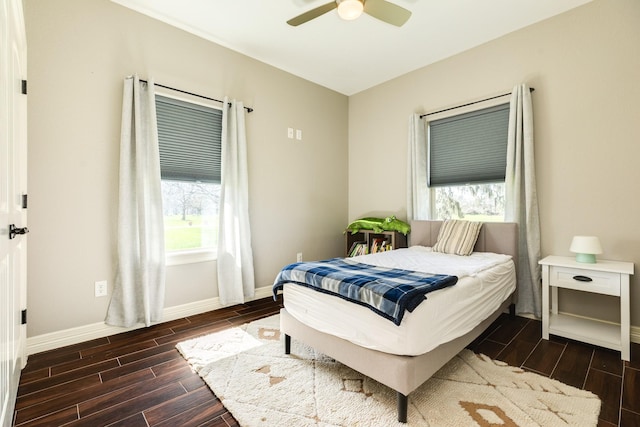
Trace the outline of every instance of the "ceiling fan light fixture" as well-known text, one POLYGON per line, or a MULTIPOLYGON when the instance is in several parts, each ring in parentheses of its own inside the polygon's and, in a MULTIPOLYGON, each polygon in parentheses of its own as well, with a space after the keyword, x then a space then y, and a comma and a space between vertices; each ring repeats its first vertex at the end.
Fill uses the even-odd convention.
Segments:
POLYGON ((362 0, 342 0, 338 5, 337 10, 340 17, 344 20, 354 20, 358 18, 362 14, 364 7, 362 0))

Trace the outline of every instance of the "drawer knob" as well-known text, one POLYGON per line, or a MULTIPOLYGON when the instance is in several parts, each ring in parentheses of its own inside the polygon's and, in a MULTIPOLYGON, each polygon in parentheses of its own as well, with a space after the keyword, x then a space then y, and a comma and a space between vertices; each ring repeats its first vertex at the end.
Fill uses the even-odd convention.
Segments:
POLYGON ((591 282, 592 280, 593 279, 587 276, 579 275, 575 275, 577 276, 573 276, 573 279, 582 282, 591 282))

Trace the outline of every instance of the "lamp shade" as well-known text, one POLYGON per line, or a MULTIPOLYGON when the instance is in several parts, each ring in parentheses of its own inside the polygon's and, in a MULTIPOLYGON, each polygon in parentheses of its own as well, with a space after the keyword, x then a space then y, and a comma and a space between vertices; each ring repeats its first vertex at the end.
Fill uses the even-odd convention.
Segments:
POLYGON ((596 261, 595 255, 603 252, 598 236, 574 236, 570 247, 570 251, 576 253, 576 261, 587 263, 595 263, 596 261))
POLYGON ((353 20, 357 18, 362 14, 363 10, 363 4, 361 0, 342 0, 338 5, 337 10, 340 17, 345 20, 353 20))

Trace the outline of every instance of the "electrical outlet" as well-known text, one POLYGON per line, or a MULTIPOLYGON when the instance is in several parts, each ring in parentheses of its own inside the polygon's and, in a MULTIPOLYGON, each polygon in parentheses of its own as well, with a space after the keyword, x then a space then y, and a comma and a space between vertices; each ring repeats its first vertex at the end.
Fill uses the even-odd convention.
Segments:
POLYGON ((302 262, 303 258, 302 259, 303 255, 302 252, 298 252, 300 253, 297 253, 297 262, 302 262))
POLYGON ((301 141, 302 139, 302 130, 298 130, 300 129, 296 130, 296 140, 301 141))
POLYGON ((104 280, 103 281, 99 281, 95 282, 95 297, 100 297, 107 296, 107 282, 108 281, 104 280))

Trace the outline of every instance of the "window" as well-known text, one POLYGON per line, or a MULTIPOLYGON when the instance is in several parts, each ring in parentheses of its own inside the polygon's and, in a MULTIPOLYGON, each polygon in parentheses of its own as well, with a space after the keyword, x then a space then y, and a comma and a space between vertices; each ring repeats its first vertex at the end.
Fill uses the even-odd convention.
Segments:
POLYGON ((156 105, 160 158, 165 235, 165 248, 168 254, 190 252, 214 252, 217 245, 220 190, 221 154, 222 110, 214 107, 156 94, 156 105))
POLYGON ((429 144, 428 185, 432 190, 432 217, 438 219, 450 218, 483 221, 504 221, 505 191, 504 187, 509 113, 509 104, 502 104, 486 108, 431 121, 429 125, 429 144))

